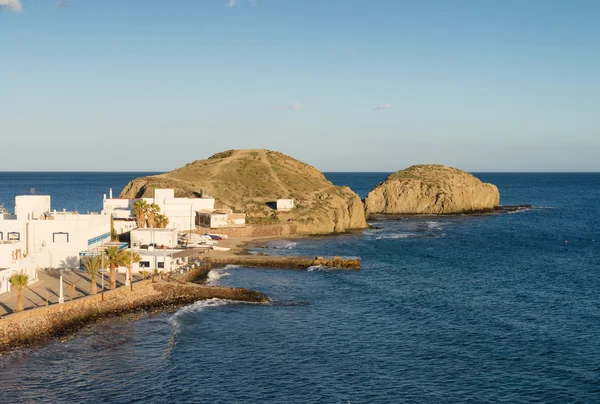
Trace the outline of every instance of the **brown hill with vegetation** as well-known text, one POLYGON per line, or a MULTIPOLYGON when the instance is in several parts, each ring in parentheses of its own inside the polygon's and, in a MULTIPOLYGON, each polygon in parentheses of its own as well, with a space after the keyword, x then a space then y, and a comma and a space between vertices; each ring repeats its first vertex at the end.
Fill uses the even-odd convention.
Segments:
POLYGON ((378 184, 367 196, 365 200, 365 206, 368 213, 401 214, 441 214, 464 213, 491 210, 498 206, 500 197, 498 189, 495 185, 484 183, 474 176, 464 171, 454 168, 441 165, 416 165, 392 174, 382 183, 378 184))
POLYGON ((267 150, 231 150, 216 154, 205 160, 197 160, 173 171, 158 175, 134 179, 123 190, 120 196, 124 198, 149 197, 155 188, 173 188, 177 197, 198 197, 202 190, 216 199, 216 207, 227 207, 248 214, 248 224, 261 224, 292 223, 297 234, 325 234, 366 227, 363 204, 358 196, 349 187, 338 187, 329 182, 322 173, 313 167, 281 153, 267 150), (276 212, 272 203, 278 198, 291 198, 295 200, 295 209, 290 212, 276 212))

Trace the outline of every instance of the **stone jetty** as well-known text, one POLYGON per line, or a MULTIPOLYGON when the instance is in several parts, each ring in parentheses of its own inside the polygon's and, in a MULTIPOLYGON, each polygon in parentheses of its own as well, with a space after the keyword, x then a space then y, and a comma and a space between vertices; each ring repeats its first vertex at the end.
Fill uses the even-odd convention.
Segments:
POLYGON ((248 267, 279 268, 282 269, 306 269, 313 266, 322 266, 343 269, 360 269, 361 265, 361 259, 356 257, 354 258, 343 258, 339 256, 329 257, 289 256, 274 256, 252 255, 242 255, 238 256, 218 257, 211 257, 210 261, 212 265, 238 265, 248 267))
POLYGON ((99 319, 146 309, 165 308, 192 303, 196 301, 214 298, 245 302, 266 303, 270 301, 269 297, 262 293, 242 288, 233 288, 190 283, 186 281, 201 279, 210 270, 210 266, 206 265, 177 278, 156 281, 148 280, 135 283, 133 291, 128 287, 122 287, 82 298, 63 304, 54 304, 12 314, 0 319, 0 352, 19 346, 27 346, 54 338, 71 334, 86 325, 99 319))

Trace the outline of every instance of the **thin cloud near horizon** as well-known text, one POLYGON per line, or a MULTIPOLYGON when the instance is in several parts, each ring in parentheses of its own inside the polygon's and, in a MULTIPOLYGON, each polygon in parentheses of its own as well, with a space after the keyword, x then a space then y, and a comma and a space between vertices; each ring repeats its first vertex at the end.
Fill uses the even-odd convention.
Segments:
MULTIPOLYGON (((237 6, 239 4, 238 0, 227 0, 226 2, 226 6, 229 8, 233 8, 237 6)), ((248 0, 249 4, 253 5, 251 6, 256 6, 257 4, 257 0, 248 0)))
POLYGON ((374 108, 373 107, 373 111, 384 111, 389 109, 393 107, 392 106, 391 104, 382 104, 378 106, 374 108))
POLYGON ((281 110, 298 111, 304 109, 304 105, 302 104, 298 101, 294 101, 290 104, 277 107, 276 108, 276 109, 281 110))

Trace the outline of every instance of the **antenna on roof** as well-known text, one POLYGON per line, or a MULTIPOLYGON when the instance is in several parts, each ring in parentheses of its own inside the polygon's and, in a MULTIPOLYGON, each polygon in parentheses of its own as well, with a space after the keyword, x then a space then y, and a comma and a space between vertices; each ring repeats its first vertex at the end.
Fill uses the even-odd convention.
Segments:
POLYGON ((33 195, 35 194, 35 188, 30 188, 30 192, 32 196, 33 195))

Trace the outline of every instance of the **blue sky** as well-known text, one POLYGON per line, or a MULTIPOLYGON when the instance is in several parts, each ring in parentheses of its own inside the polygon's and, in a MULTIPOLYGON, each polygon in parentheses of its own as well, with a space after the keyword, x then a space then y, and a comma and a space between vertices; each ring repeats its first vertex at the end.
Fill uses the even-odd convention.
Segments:
POLYGON ((265 148, 282 151, 326 171, 394 171, 418 163, 441 163, 472 171, 600 171, 600 1, 549 1, 255 0, 92 1, 88 0, 0 0, 0 170, 169 170, 229 148, 265 148))

